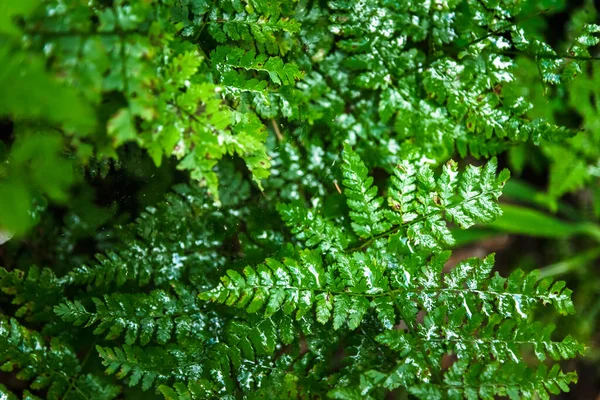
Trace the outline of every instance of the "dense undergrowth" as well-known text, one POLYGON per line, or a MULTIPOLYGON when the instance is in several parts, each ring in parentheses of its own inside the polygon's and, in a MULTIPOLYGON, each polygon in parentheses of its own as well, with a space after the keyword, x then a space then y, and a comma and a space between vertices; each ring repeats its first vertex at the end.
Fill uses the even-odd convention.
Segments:
POLYGON ((600 27, 593 2, 493 0, 370 1, 266 0, 7 0, 0 5, 0 118, 0 264, 0 375, 2 399, 235 399, 239 398, 436 399, 546 398, 573 390, 579 398, 596 395, 598 349, 596 345, 600 284, 592 263, 600 256, 600 109, 598 49, 600 27))

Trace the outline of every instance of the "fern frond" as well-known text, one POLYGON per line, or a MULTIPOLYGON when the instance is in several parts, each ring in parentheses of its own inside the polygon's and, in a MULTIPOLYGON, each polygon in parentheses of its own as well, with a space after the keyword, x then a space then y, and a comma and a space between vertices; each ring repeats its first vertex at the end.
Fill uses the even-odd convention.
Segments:
POLYGON ((228 97, 235 99, 254 108, 259 116, 266 118, 274 118, 280 115, 290 119, 299 119, 299 110, 290 106, 299 102, 296 90, 290 85, 277 88, 270 87, 268 81, 249 77, 245 74, 234 70, 230 70, 219 76, 219 84, 224 90, 224 94, 228 97))
MULTIPOLYGON (((183 348, 175 344, 158 347, 149 346, 143 347, 127 345, 112 348, 97 346, 97 350, 109 375, 115 374, 120 379, 127 379, 128 385, 133 386, 140 384, 143 390, 147 390, 156 385, 164 385, 163 390, 169 394, 168 385, 172 381, 189 382, 202 382, 206 380, 219 388, 217 392, 232 393, 235 384, 236 376, 242 373, 245 363, 258 363, 265 357, 273 354, 280 339, 278 331, 282 330, 281 339, 289 343, 293 339, 285 337, 285 326, 277 326, 272 319, 266 319, 252 327, 245 323, 232 321, 226 331, 224 342, 212 343, 212 340, 203 341, 191 340, 186 341, 183 348)), ((278 323, 286 323, 280 319, 278 323)))
MULTIPOLYGON (((594 83, 600 78, 600 65, 595 62, 575 79, 569 83, 569 104, 583 119, 581 126, 583 130, 574 137, 562 143, 546 144, 541 149, 550 162, 548 185, 548 193, 554 201, 567 194, 580 190, 587 184, 593 185, 598 176, 598 152, 594 150, 600 148, 600 136, 594 127, 598 125, 598 101, 600 94, 598 87, 594 83), (590 101, 581 101, 581 99, 590 99, 590 101)), ((600 215, 597 206, 595 214, 600 215)), ((556 109, 554 113, 559 113, 560 109, 556 109)))
POLYGON ((356 153, 346 144, 343 154, 343 180, 342 182, 346 189, 345 193, 352 221, 352 227, 359 236, 363 238, 371 238, 388 230, 392 226, 385 220, 383 211, 380 209, 383 202, 382 198, 378 197, 377 186, 373 186, 373 178, 368 176, 368 170, 364 163, 356 153))
POLYGON ((10 272, 0 267, 0 287, 3 292, 13 297, 12 304, 19 306, 14 315, 17 317, 25 317, 27 321, 43 322, 47 322, 51 315, 50 311, 51 307, 59 302, 63 295, 63 285, 59 278, 48 268, 41 269, 36 266, 31 266, 28 271, 14 270, 10 272))
POLYGON ((263 190, 261 181, 270 175, 271 159, 267 153, 265 148, 265 144, 267 137, 267 132, 265 127, 255 113, 236 113, 236 120, 233 129, 234 137, 224 139, 224 143, 230 154, 239 154, 244 160, 248 169, 252 174, 252 178, 260 189, 263 190))
POLYGON ((32 385, 33 389, 50 387, 48 392, 55 393, 63 392, 68 387, 69 377, 76 374, 79 370, 76 355, 73 350, 56 339, 53 339, 50 346, 46 345, 45 341, 39 333, 30 331, 21 325, 14 319, 0 319, 0 357, 4 371, 20 370, 16 377, 23 380, 35 379, 32 385), (59 365, 63 366, 61 370, 52 370, 59 365))
POLYGON ((532 138, 537 144, 544 140, 549 141, 558 141, 563 140, 573 135, 574 131, 540 120, 531 121, 524 115, 529 107, 522 98, 514 102, 500 102, 500 98, 490 87, 490 72, 494 71, 491 84, 500 85, 513 80, 512 74, 507 71, 513 65, 493 52, 486 55, 483 63, 478 63, 475 59, 469 68, 482 68, 481 74, 462 74, 468 66, 459 66, 455 61, 448 59, 436 61, 427 72, 423 82, 430 97, 446 107, 451 116, 459 123, 463 124, 468 132, 475 132, 488 138, 494 135, 500 138, 507 138, 512 141, 522 142, 532 138), (475 81, 469 80, 476 75, 475 81), (470 78, 460 78, 468 75, 470 78), (488 67, 491 71, 483 70, 488 67))
POLYGON ((299 32, 300 28, 300 24, 294 19, 286 17, 267 17, 255 14, 248 14, 242 13, 231 15, 216 15, 208 25, 208 29, 211 35, 220 43, 226 43, 228 39, 236 41, 255 41, 261 44, 267 44, 273 46, 277 39, 274 34, 286 32, 293 34, 299 32))
MULTIPOLYGON (((178 376, 182 379, 190 379, 195 380, 200 379, 203 368, 200 361, 194 361, 191 356, 172 346, 162 347, 147 347, 143 348, 126 344, 121 347, 112 348, 96 346, 98 352, 106 369, 106 374, 110 375, 117 374, 118 378, 123 379, 127 378, 129 386, 141 385, 142 390, 149 390, 154 384, 166 382, 174 376, 178 376)), ((193 350, 189 346, 187 350, 193 350)))
POLYGON ((220 81, 220 85, 224 87, 226 91, 239 97, 244 92, 255 94, 255 95, 267 97, 271 93, 277 93, 269 91, 269 81, 255 78, 249 78, 244 75, 232 69, 221 75, 220 81))
POLYGON ((315 247, 323 253, 330 253, 334 255, 343 251, 347 244, 346 237, 340 229, 331 222, 327 221, 313 211, 293 205, 280 204, 276 207, 282 219, 291 230, 298 240, 303 241, 306 247, 315 247))
POLYGON ((217 65, 217 68, 223 68, 227 67, 267 73, 272 82, 278 85, 293 85, 295 81, 303 77, 304 74, 300 71, 297 65, 290 63, 284 63, 280 57, 270 57, 266 55, 258 54, 251 50, 245 51, 239 48, 227 46, 218 46, 211 54, 211 59, 213 63, 217 65))
POLYGON ((213 396, 217 396, 217 392, 212 387, 211 382, 207 380, 191 381, 187 385, 181 382, 177 382, 171 387, 167 385, 161 385, 157 388, 166 400, 192 400, 209 398, 213 396))
POLYGON ((37 396, 32 394, 29 390, 24 390, 21 397, 19 397, 14 393, 8 390, 4 385, 0 384, 0 394, 2 399, 5 400, 20 400, 18 399, 27 400, 42 400, 41 398, 37 396))
MULTIPOLYGON (((0 288, 6 295, 0 308, 25 322, 0 316, 0 369, 32 382, 25 388, 0 386, 0 397, 60 400, 108 400, 139 395, 110 382, 162 393, 168 399, 318 399, 382 400, 398 389, 405 396, 427 399, 545 398, 568 388, 577 375, 561 371, 557 364, 582 354, 586 348, 549 318, 575 313, 571 293, 564 283, 517 270, 505 278, 494 272, 494 255, 454 262, 448 249, 456 243, 450 231, 492 222, 501 212, 498 201, 509 173, 497 170, 497 159, 459 169, 452 156, 490 157, 524 142, 542 145, 542 152, 555 161, 574 161, 570 171, 552 166, 551 196, 574 190, 600 175, 594 138, 582 135, 561 145, 573 131, 555 125, 551 113, 536 113, 526 98, 531 86, 512 90, 517 54, 533 55, 543 82, 567 82, 580 71, 600 41, 598 25, 586 26, 565 57, 520 28, 522 0, 411 1, 295 0, 129 0, 105 1, 47 0, 38 8, 29 0, 3 0, 0 11, 0 87, 7 87, 0 111, 15 127, 7 152, 0 140, 0 231, 15 236, 0 255, 9 261, 10 272, 0 269, 0 288), (128 227, 115 226, 108 218, 57 240, 61 253, 34 254, 32 258, 60 264, 58 271, 20 265, 32 259, 24 250, 43 249, 41 240, 20 240, 17 219, 32 207, 11 208, 29 202, 35 190, 55 201, 66 201, 72 178, 64 149, 92 184, 86 204, 70 203, 64 221, 62 210, 31 235, 35 239, 73 230, 71 207, 94 215, 99 206, 91 194, 113 189, 125 175, 143 195, 154 188, 147 166, 128 160, 123 174, 98 186, 95 161, 117 156, 116 149, 130 142, 148 153, 163 180, 191 178, 196 184, 178 187, 159 204, 148 208, 128 227), (28 136, 48 124, 53 135, 28 136), (86 257, 94 247, 103 252, 90 262, 86 257), (65 162, 47 172, 45 166, 63 158, 65 162), (548 320, 533 319, 543 307, 548 320), (330 177, 342 174, 341 188, 330 177), (282 219, 292 233, 280 228, 282 219)), ((557 88, 557 96, 571 96, 589 131, 599 131, 593 76, 570 93, 557 88)), ((138 214, 138 204, 156 204, 152 196, 114 207, 117 222, 138 214)))
POLYGON ((413 244, 433 249, 454 245, 454 240, 444 220, 456 223, 461 229, 466 229, 478 223, 489 223, 501 214, 501 209, 496 202, 510 173, 505 169, 496 177, 497 161, 493 157, 483 168, 469 165, 463 173, 458 171, 457 164, 451 161, 446 164, 440 177, 436 180, 431 169, 427 166, 419 168, 405 160, 394 169, 388 201, 393 211, 386 211, 386 217, 392 225, 406 226, 406 235, 413 244))
MULTIPOLYGON (((223 137, 232 137, 233 120, 231 109, 223 100, 217 77, 208 74, 204 50, 186 41, 174 40, 174 27, 157 21, 181 18, 191 25, 198 23, 211 8, 207 2, 180 1, 156 6, 141 4, 132 8, 119 4, 110 5, 104 10, 91 9, 85 4, 70 4, 69 9, 73 16, 66 24, 57 24, 49 18, 48 10, 41 8, 25 23, 29 45, 47 58, 49 68, 58 73, 71 88, 64 87, 48 78, 46 82, 36 57, 27 57, 37 61, 27 81, 35 82, 36 89, 32 93, 53 93, 62 100, 49 105, 41 98, 29 105, 27 115, 32 118, 40 115, 39 106, 50 111, 50 118, 63 124, 67 133, 73 131, 72 126, 79 126, 80 140, 93 141, 95 151, 103 156, 116 157, 115 149, 127 142, 135 142, 147 151, 158 167, 164 156, 174 156, 181 160, 178 168, 190 171, 194 179, 209 187, 209 192, 216 196, 218 184, 214 168, 226 153, 220 145, 223 137), (96 113, 107 124, 98 130, 107 134, 98 138, 84 136, 93 130, 96 113), (124 100, 104 105, 102 99, 117 93, 124 100), (193 22, 186 17, 189 11, 201 17, 193 22), (69 104, 68 108, 60 108, 56 104, 69 104), (91 17, 99 24, 88 24, 91 17), (86 101, 77 101, 78 94, 86 101), (80 120, 71 123, 68 118, 80 120)), ((252 7, 235 7, 247 23, 254 26, 251 44, 263 46, 255 37, 268 42, 273 36, 272 30, 295 31, 300 27, 288 17, 289 6, 283 16, 281 5, 261 2, 259 9, 267 13, 256 13, 252 7)), ((293 82, 302 75, 293 63, 285 63, 278 56, 252 66, 272 75, 280 83, 293 82)), ((10 89, 14 83, 26 89, 26 82, 14 75, 13 83, 5 85, 10 89)), ((13 96, 17 101, 11 108, 22 108, 22 90, 13 96)), ((26 66, 19 55, 10 64, 22 69, 26 66)), ((266 170, 255 167, 255 178, 267 175, 266 170)), ((255 163, 255 155, 245 151, 248 163, 255 163)), ((233 110, 245 113, 247 107, 241 105, 233 110)), ((216 9, 229 7, 221 3, 216 9)), ((278 43, 270 43, 271 48, 276 48, 278 43)), ((82 146, 88 154, 91 150, 82 146)))
POLYGON ((175 99, 168 101, 166 105, 165 119, 152 124, 151 131, 165 135, 169 148, 172 150, 178 146, 179 151, 174 151, 175 155, 181 159, 177 169, 190 171, 192 177, 207 187, 210 194, 217 196, 218 183, 216 174, 213 170, 219 160, 226 154, 226 150, 218 145, 219 137, 228 136, 233 122, 233 114, 229 108, 224 105, 218 93, 219 88, 211 83, 193 84, 183 93, 178 93, 175 99), (181 137, 181 131, 189 130, 197 134, 187 137, 181 137), (185 116, 185 120, 178 120, 182 112, 185 116))
POLYGON ((423 323, 417 325, 414 333, 401 330, 387 330, 377 336, 375 340, 394 351, 405 354, 423 349, 431 355, 455 354, 460 359, 476 359, 483 364, 496 359, 510 360, 519 363, 523 349, 529 346, 533 347, 535 354, 539 361, 544 361, 549 357, 554 360, 571 359, 584 352, 584 346, 568 336, 561 341, 552 341, 551 336, 555 328, 552 324, 545 326, 539 323, 532 323, 526 320, 510 319, 502 320, 500 316, 482 317, 467 317, 465 309, 457 309, 450 313, 444 306, 424 317, 423 323))
MULTIPOLYGON (((253 399, 273 399, 277 398, 296 399, 303 399, 303 388, 299 386, 299 377, 295 374, 285 370, 284 366, 278 366, 274 368, 267 365, 250 365, 246 366, 242 365, 242 371, 238 372, 237 379, 244 392, 244 398, 253 399), (255 384, 253 381, 260 381, 260 385, 255 384)), ((230 399, 230 396, 224 395, 219 395, 219 384, 206 379, 202 380, 189 382, 187 385, 179 381, 171 386, 167 385, 160 385, 158 389, 166 400, 200 400, 215 397, 230 399)))
POLYGON ((220 244, 221 240, 215 239, 221 234, 210 226, 223 217, 214 207, 201 189, 193 186, 180 185, 175 188, 175 193, 168 194, 166 200, 155 208, 150 206, 125 233, 128 245, 119 251, 113 251, 97 256, 97 265, 77 267, 62 278, 66 285, 89 285, 104 286, 112 284, 122 286, 128 282, 134 282, 141 286, 147 285, 151 282, 158 284, 182 279, 188 271, 203 271, 199 273, 190 275, 201 281, 207 278, 207 272, 224 263, 222 256, 218 255, 215 250, 220 244))
POLYGON ((565 81, 567 82, 573 79, 577 75, 582 72, 581 64, 585 61, 589 61, 593 60, 590 54, 589 49, 600 43, 600 25, 594 24, 585 24, 582 28, 580 33, 574 40, 572 44, 568 49, 565 55, 560 55, 547 44, 537 39, 528 36, 523 29, 515 26, 511 31, 512 38, 516 48, 528 55, 535 58, 539 72, 543 81, 551 84, 558 84, 565 81))
POLYGON ((532 368, 523 362, 501 361, 493 361, 484 365, 469 359, 460 359, 454 362, 444 374, 441 382, 424 381, 421 374, 429 373, 421 368, 422 355, 414 358, 401 360, 388 374, 375 370, 369 370, 361 376, 361 383, 355 387, 338 388, 329 394, 339 399, 358 399, 357 394, 366 395, 380 388, 384 388, 389 391, 402 387, 418 399, 440 399, 449 398, 490 399, 499 396, 506 396, 512 398, 533 398, 550 399, 550 394, 557 394, 569 391, 569 384, 577 382, 577 376, 574 372, 564 373, 556 363, 550 370, 544 363, 532 368))
POLYGON ((133 345, 137 340, 143 346, 154 340, 159 344, 164 344, 170 341, 173 336, 181 343, 189 338, 204 339, 207 318, 194 302, 195 294, 183 292, 175 296, 162 290, 155 290, 148 294, 116 294, 105 295, 103 299, 93 298, 96 310, 95 312, 88 311, 80 301, 69 301, 62 303, 54 308, 56 314, 65 321, 72 323, 76 326, 83 325, 87 327, 97 325, 93 332, 97 335, 104 334, 107 330, 106 339, 112 340, 124 335, 126 344, 133 345))
POLYGON ((371 308, 376 313, 383 326, 389 329, 398 321, 397 317, 413 319, 420 308, 430 313, 445 305, 452 312, 459 308, 464 310, 469 319, 481 312, 487 318, 500 318, 497 323, 503 319, 524 318, 538 305, 552 304, 560 314, 570 314, 574 312, 569 290, 564 288, 564 282, 556 282, 551 287, 551 280, 543 280, 537 283, 537 271, 526 275, 517 269, 507 280, 497 274, 492 277, 493 255, 484 260, 470 259, 461 262, 448 275, 442 276, 442 267, 449 257, 451 252, 445 252, 432 258, 429 264, 421 257, 410 258, 392 269, 387 266, 385 260, 355 252, 352 258, 340 258, 334 267, 324 270, 319 254, 309 250, 301 250, 295 258, 287 257, 280 262, 271 258, 254 268, 247 266, 242 275, 230 269, 216 288, 200 294, 201 299, 225 304, 231 307, 245 308, 248 313, 255 313, 262 310, 267 318, 280 310, 286 315, 296 315, 296 321, 314 312, 317 321, 324 325, 333 318, 333 328, 337 330, 346 325, 352 330, 357 328, 371 308))
POLYGON ((248 5, 257 12, 263 15, 268 16, 272 16, 277 17, 281 14, 282 8, 286 7, 290 7, 290 4, 294 4, 289 0, 280 1, 260 0, 249 0, 248 5))
POLYGON ((110 400, 117 398, 122 395, 120 386, 111 384, 107 384, 103 378, 89 373, 80 375, 74 383, 71 391, 66 399, 77 399, 81 398, 85 399, 110 400))
MULTIPOLYGON (((21 325, 14 319, 1 318, 0 323, 0 363, 2 363, 2 370, 8 372, 17 370, 16 377, 21 380, 32 381, 28 386, 33 390, 45 390, 47 399, 58 400, 69 394, 72 387, 82 386, 83 393, 90 393, 87 389, 94 387, 99 399, 113 399, 119 394, 119 390, 114 386, 99 382, 96 377, 80 376, 81 366, 74 350, 63 343, 57 338, 52 338, 48 344, 40 333, 28 329, 21 325)), ((83 399, 80 395, 74 394, 68 398, 83 399)))
MULTIPOLYGON (((253 399, 302 399, 323 393, 318 383, 321 379, 320 373, 327 369, 332 350, 324 351, 323 342, 329 342, 324 339, 311 338, 310 343, 310 348, 306 349, 301 345, 286 346, 286 352, 274 359, 259 357, 253 360, 241 358, 225 355, 207 363, 206 378, 195 381, 161 385, 157 388, 168 399, 185 400, 199 400, 211 397, 229 398, 231 392, 227 392, 225 385, 230 383, 230 379, 234 380, 244 398, 253 399), (230 377, 224 374, 231 374, 230 377), (221 363, 216 362, 221 359, 221 363)), ((219 345, 218 352, 229 352, 240 353, 236 348, 219 345)))
POLYGON ((551 304, 562 316, 574 313, 570 290, 565 288, 565 282, 559 281, 553 283, 552 279, 538 280, 539 271, 535 270, 527 274, 517 269, 506 278, 501 277, 498 273, 491 274, 494 261, 493 254, 484 259, 472 258, 460 262, 449 273, 442 276, 443 266, 450 256, 450 252, 446 251, 433 257, 424 270, 422 266, 425 260, 419 256, 407 258, 396 270, 391 272, 390 283, 400 291, 415 292, 414 296, 421 307, 428 312, 432 312, 438 307, 436 301, 443 301, 449 309, 464 308, 468 315, 475 315, 475 310, 480 310, 486 317, 496 313, 505 318, 525 318, 535 306, 551 304), (411 280, 407 281, 402 276, 412 276, 411 280), (441 295, 433 298, 435 292, 441 295))
POLYGON ((469 361, 456 361, 444 375, 444 383, 439 385, 431 384, 420 385, 408 390, 415 396, 422 399, 441 398, 445 396, 481 398, 488 398, 496 396, 506 396, 514 398, 533 398, 537 396, 541 399, 550 399, 550 394, 557 394, 561 392, 569 392, 569 384, 577 382, 577 375, 572 372, 564 373, 556 363, 550 370, 542 363, 537 369, 528 368, 525 363, 501 362, 494 362, 484 366, 475 364, 469 367, 469 361))
POLYGON ((264 309, 266 316, 271 316, 282 308, 287 316, 296 311, 296 320, 300 319, 313 308, 314 303, 318 301, 317 310, 318 320, 323 323, 327 322, 331 307, 330 298, 323 293, 318 296, 315 292, 320 292, 325 283, 324 271, 319 253, 309 250, 301 250, 298 255, 299 259, 285 258, 282 263, 273 259, 269 259, 255 268, 249 266, 244 269, 244 276, 233 270, 229 270, 226 275, 221 278, 221 284, 214 289, 200 294, 200 299, 223 303, 240 308, 246 308, 247 313, 255 313, 264 309))

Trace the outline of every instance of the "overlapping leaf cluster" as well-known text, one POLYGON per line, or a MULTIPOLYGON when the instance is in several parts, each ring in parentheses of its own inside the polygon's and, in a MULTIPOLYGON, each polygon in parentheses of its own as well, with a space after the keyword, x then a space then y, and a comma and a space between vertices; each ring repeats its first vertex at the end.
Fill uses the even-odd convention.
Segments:
MULTIPOLYGON (((568 27, 568 38, 562 46, 564 50, 560 52, 552 50, 547 59, 541 55, 536 58, 527 57, 521 54, 518 58, 517 74, 522 82, 539 81, 541 73, 548 84, 532 88, 530 97, 535 105, 528 113, 542 117, 549 121, 556 121, 562 118, 564 107, 569 107, 573 119, 566 121, 580 132, 560 145, 553 143, 545 143, 540 150, 549 163, 549 176, 547 190, 549 198, 548 207, 556 211, 558 199, 568 194, 576 193, 589 185, 591 189, 592 200, 589 207, 596 218, 600 215, 600 210, 595 182, 598 178, 598 144, 600 139, 598 127, 597 87, 594 83, 598 76, 597 47, 600 40, 599 31, 600 27, 596 24, 598 11, 593 3, 588 2, 574 13, 568 27), (536 69, 536 61, 542 67, 536 69), (545 103, 544 109, 537 106, 545 103)), ((511 151, 515 169, 522 169, 533 163, 529 159, 521 157, 526 147, 519 147, 511 151)), ((511 87, 517 95, 523 93, 523 87, 511 87)))
MULTIPOLYGON (((168 399, 301 398, 383 399, 395 390, 422 399, 471 398, 544 398, 568 389, 578 376, 562 370, 557 362, 581 355, 585 347, 570 336, 556 338, 554 325, 536 321, 536 311, 542 307, 557 315, 574 313, 570 290, 562 283, 517 270, 506 278, 493 272, 494 256, 451 261, 455 230, 492 222, 502 214, 498 201, 509 175, 493 156, 524 142, 560 158, 563 140, 574 133, 533 112, 529 97, 515 88, 515 53, 531 58, 544 83, 573 85, 572 95, 592 96, 584 67, 599 39, 596 25, 586 25, 567 48, 571 63, 519 25, 521 1, 386 1, 156 0, 142 1, 11 0, 0 5, 0 82, 8 94, 0 100, 0 117, 8 118, 15 140, 7 148, 0 142, 0 232, 21 233, 31 228, 48 200, 67 205, 66 218, 78 219, 69 191, 76 180, 100 180, 93 171, 127 146, 142 149, 153 165, 182 170, 171 179, 188 183, 175 186, 160 204, 145 208, 131 225, 109 227, 107 242, 77 244, 107 250, 79 264, 56 259, 54 268, 27 264, 1 270, 0 360, 3 370, 28 383, 22 398, 75 399, 147 398, 149 392, 168 399), (475 165, 453 160, 458 157, 487 158, 475 165)), ((586 126, 595 127, 597 109, 582 107, 586 126)), ((0 386, 2 397, 17 398, 13 388, 0 386)), ((566 143, 582 152, 585 144, 575 137, 566 143)), ((580 184, 575 178, 556 192, 563 193, 580 184)), ((60 233, 76 237, 66 226, 60 233)), ((117 175, 104 170, 101 179, 117 175)))
MULTIPOLYGON (((514 54, 524 50, 516 38, 511 38, 508 33, 519 28, 512 21, 520 12, 520 2, 491 3, 478 1, 421 3, 412 2, 362 1, 333 1, 328 7, 316 8, 301 21, 307 27, 306 40, 311 58, 303 60, 313 68, 300 87, 308 104, 307 109, 308 117, 314 125, 331 132, 332 137, 349 138, 351 142, 368 139, 380 151, 379 164, 383 169, 403 158, 422 156, 443 162, 457 149, 461 155, 471 154, 477 157, 494 155, 517 143, 532 139, 537 142, 561 140, 572 133, 545 120, 532 118, 525 113, 531 105, 526 97, 513 98, 505 95, 502 89, 505 84, 514 80, 514 54), (331 24, 322 24, 326 18, 331 24)), ((526 40, 535 40, 521 31, 526 40)))
MULTIPOLYGON (((11 0, 4 5, 0 57, 3 62, 2 86, 7 89, 0 108, 0 115, 19 120, 19 135, 30 144, 37 139, 39 122, 47 124, 54 135, 50 139, 64 146, 61 133, 74 156, 77 165, 88 163, 91 157, 118 157, 115 149, 130 141, 146 149, 156 164, 161 165, 163 158, 174 156, 181 160, 178 168, 186 170, 218 200, 216 163, 225 156, 236 154, 243 158, 258 185, 269 175, 270 161, 265 148, 266 128, 256 114, 274 116, 280 104, 292 113, 290 90, 279 86, 291 86, 304 75, 295 63, 282 60, 291 45, 291 36, 299 32, 299 23, 292 18, 293 4, 250 3, 245 8, 240 1, 224 2, 216 7, 210 2, 153 1, 130 4, 125 1, 84 3, 40 0, 21 2, 11 0), (207 28, 206 33, 219 43, 215 46, 201 45, 197 37, 207 28)), ((15 150, 10 156, 11 166, 7 172, 0 170, 3 211, 8 205, 18 210, 17 214, 0 213, 0 224, 12 231, 26 230, 33 195, 40 191, 54 201, 66 201, 65 191, 72 183, 72 178, 53 183, 18 181, 23 172, 15 150)), ((68 169, 71 165, 58 156, 57 165, 68 169)), ((68 176, 67 172, 49 169, 59 176, 68 176)), ((37 164, 45 158, 32 156, 37 164)))
POLYGON ((571 336, 556 342, 551 337, 554 326, 541 327, 530 322, 532 311, 541 306, 552 306, 561 315, 574 313, 570 290, 564 288, 565 283, 539 279, 536 272, 525 274, 518 269, 507 278, 492 274, 494 258, 463 260, 449 272, 443 272, 451 251, 440 250, 452 244, 452 235, 445 224, 444 217, 464 229, 476 223, 489 222, 500 214, 496 200, 507 177, 506 171, 496 175, 495 161, 491 161, 483 168, 470 167, 461 175, 454 164, 448 164, 436 182, 429 167, 422 167, 419 172, 408 162, 400 166, 388 192, 390 209, 386 209, 361 159, 348 147, 344 154, 344 184, 349 210, 350 224, 356 235, 347 241, 358 241, 358 246, 345 249, 340 238, 349 236, 340 229, 315 216, 305 219, 305 226, 298 226, 299 217, 313 212, 286 207, 280 209, 286 220, 309 249, 300 250, 290 247, 278 258, 270 258, 256 267, 248 266, 241 271, 229 270, 216 288, 201 294, 200 298, 242 309, 250 314, 259 313, 268 318, 281 315, 287 327, 295 319, 300 325, 318 323, 346 333, 359 329, 359 336, 373 334, 375 342, 392 350, 396 356, 382 359, 378 365, 361 371, 344 370, 340 373, 348 387, 334 387, 328 394, 334 398, 351 399, 360 397, 377 398, 386 391, 403 388, 418 398, 475 397, 487 398, 495 395, 527 396, 534 392, 545 397, 576 381, 576 374, 561 372, 556 365, 550 372, 541 362, 549 358, 556 360, 572 358, 584 350, 571 336), (540 365, 530 368, 522 357, 522 349, 532 345, 540 365), (451 368, 444 372, 441 362, 446 355, 458 357, 451 368), (313 230, 318 227, 325 227, 333 232, 327 236, 320 236, 313 230), (480 364, 499 372, 488 376, 478 369, 480 364), (320 253, 328 250, 332 256, 324 261, 320 253))

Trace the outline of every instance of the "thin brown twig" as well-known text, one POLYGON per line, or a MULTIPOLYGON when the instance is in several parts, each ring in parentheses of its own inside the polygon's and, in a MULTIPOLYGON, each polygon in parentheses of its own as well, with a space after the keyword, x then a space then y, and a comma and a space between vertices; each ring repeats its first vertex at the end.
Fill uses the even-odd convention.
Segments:
POLYGON ((284 137, 281 132, 279 128, 278 123, 274 120, 276 119, 271 119, 271 121, 273 128, 278 140, 281 141, 285 140, 284 139, 284 137))

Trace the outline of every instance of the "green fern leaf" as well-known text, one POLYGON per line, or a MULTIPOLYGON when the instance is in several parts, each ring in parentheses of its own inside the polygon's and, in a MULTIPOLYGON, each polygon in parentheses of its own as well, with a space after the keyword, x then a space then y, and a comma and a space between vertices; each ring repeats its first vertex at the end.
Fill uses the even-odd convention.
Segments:
MULTIPOLYGON (((87 376, 79 376, 82 368, 76 354, 72 348, 66 345, 59 338, 52 338, 48 344, 39 332, 32 331, 21 325, 14 319, 7 320, 3 317, 0 321, 0 357, 1 369, 6 372, 15 371, 18 380, 32 381, 29 386, 33 390, 46 390, 46 399, 59 400, 68 394, 73 386, 85 394, 89 394, 92 387, 100 399, 112 400, 119 394, 119 390, 114 386, 101 383, 95 378, 87 376)), ((25 396, 34 400, 34 396, 25 391, 25 396)))
MULTIPOLYGON (((362 322, 368 310, 374 309, 383 325, 389 329, 395 324, 398 306, 402 319, 415 318, 418 308, 434 314, 445 307, 456 316, 456 324, 462 326, 463 318, 471 319, 478 315, 476 310, 482 310, 483 315, 494 320, 493 326, 505 319, 524 319, 536 306, 552 304, 560 314, 570 314, 574 312, 569 290, 564 288, 564 282, 537 281, 537 271, 526 275, 517 270, 506 279, 496 275, 492 278, 493 255, 484 260, 470 259, 461 262, 448 274, 442 277, 442 268, 451 253, 445 252, 435 257, 423 268, 425 260, 419 256, 408 259, 391 272, 382 261, 356 252, 352 258, 341 258, 334 267, 324 271, 317 253, 307 250, 300 250, 296 259, 287 256, 282 263, 271 258, 255 268, 245 267, 243 276, 231 270, 221 278, 221 283, 215 288, 199 295, 201 299, 243 308, 250 314, 264 310, 265 316, 269 317, 281 309, 287 316, 296 311, 296 320, 300 319, 314 308, 314 314, 318 322, 325 324, 333 318, 333 329, 339 329, 347 323, 350 330, 356 329, 362 322), (454 314, 456 309, 461 309, 461 313, 454 314), (405 280, 407 276, 412 277, 410 281, 405 280)), ((444 320, 444 314, 437 319, 441 325, 444 320)))
POLYGON ((308 247, 316 247, 324 253, 330 253, 334 255, 340 253, 346 246, 347 241, 344 234, 332 223, 324 219, 311 210, 307 210, 301 207, 283 204, 278 204, 277 209, 286 224, 291 228, 291 232, 308 247))
POLYGON ((216 395, 211 386, 212 386, 208 380, 192 381, 187 386, 180 382, 175 383, 172 388, 166 385, 161 385, 157 388, 165 398, 167 400, 190 400, 207 398, 216 395))
POLYGON ((148 294, 113 294, 104 296, 103 300, 96 298, 92 299, 96 307, 96 312, 89 312, 79 301, 65 302, 55 307, 55 313, 64 320, 77 326, 81 325, 90 326, 97 325, 94 334, 98 335, 106 333, 106 339, 113 340, 124 334, 126 344, 133 345, 137 340, 143 346, 149 343, 155 335, 157 344, 164 344, 170 341, 174 335, 180 343, 190 338, 204 339, 205 332, 206 318, 197 305, 188 301, 196 297, 189 293, 182 293, 177 297, 161 290, 156 290, 148 294))
POLYGON ((358 155, 348 146, 345 146, 343 156, 343 185, 347 188, 345 192, 352 222, 352 227, 359 236, 363 238, 370 238, 388 230, 391 226, 384 218, 383 212, 380 208, 384 200, 377 196, 377 187, 373 185, 373 178, 368 176, 368 171, 365 165, 358 155))
POLYGON ((182 185, 175 187, 175 192, 168 195, 165 201, 156 208, 150 207, 137 219, 136 224, 131 226, 128 233, 132 238, 127 246, 120 250, 107 252, 106 255, 97 255, 97 263, 91 266, 83 265, 72 270, 62 279, 65 285, 85 285, 106 286, 114 283, 118 286, 122 286, 129 282, 135 282, 142 287, 152 282, 159 284, 180 279, 186 269, 204 271, 198 277, 206 277, 207 266, 212 265, 209 269, 223 264, 224 260, 213 251, 220 241, 207 239, 216 232, 206 229, 207 224, 219 221, 222 216, 211 203, 201 188, 182 185), (203 247, 211 256, 207 259, 197 251, 203 247), (162 267, 166 259, 173 263, 167 268, 162 267), (198 236, 191 235, 195 231, 198 236), (206 240, 198 239, 205 236, 206 240))
POLYGON ((458 172, 456 163, 450 162, 446 164, 440 177, 436 181, 429 167, 417 168, 406 160, 397 166, 391 179, 388 202, 393 211, 387 211, 386 216, 392 225, 405 225, 408 238, 416 245, 434 249, 454 245, 454 240, 443 219, 453 222, 464 230, 478 223, 489 223, 501 214, 501 209, 496 202, 509 175, 508 170, 504 170, 496 177, 497 160, 493 158, 482 168, 470 166, 462 173, 458 172))
POLYGON ((263 44, 274 44, 277 39, 274 34, 283 32, 296 33, 300 30, 300 25, 296 20, 285 17, 278 18, 261 16, 256 14, 245 14, 243 13, 231 16, 227 15, 218 16, 209 23, 208 28, 211 35, 220 43, 224 43, 229 39, 233 40, 252 41, 263 44))
POLYGON ((58 303, 63 295, 63 287, 62 283, 56 276, 52 270, 45 268, 40 270, 37 266, 31 266, 27 272, 16 270, 9 272, 3 268, 0 268, 0 287, 3 292, 14 297, 11 303, 20 307, 15 311, 15 316, 22 318, 23 316, 29 321, 48 321, 49 317, 49 308, 58 303))
POLYGON ((228 67, 267 73, 272 82, 278 85, 292 85, 297 80, 303 77, 303 73, 298 68, 295 64, 285 63, 278 57, 270 57, 261 54, 257 55, 254 51, 245 51, 239 48, 227 46, 218 46, 211 54, 211 60, 221 68, 228 67))

